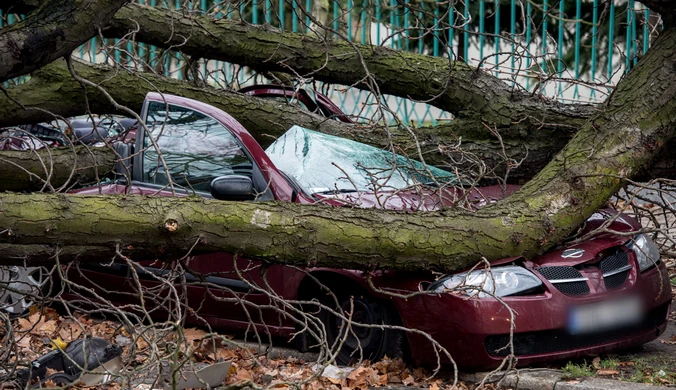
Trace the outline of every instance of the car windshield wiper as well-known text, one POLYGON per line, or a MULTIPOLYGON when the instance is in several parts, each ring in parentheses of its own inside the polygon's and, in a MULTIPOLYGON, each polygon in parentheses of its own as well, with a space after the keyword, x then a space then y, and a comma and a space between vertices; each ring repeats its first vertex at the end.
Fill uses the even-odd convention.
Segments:
POLYGON ((314 194, 330 194, 347 193, 351 193, 358 192, 358 190, 356 189, 329 189, 331 190, 327 190, 314 192, 314 194))

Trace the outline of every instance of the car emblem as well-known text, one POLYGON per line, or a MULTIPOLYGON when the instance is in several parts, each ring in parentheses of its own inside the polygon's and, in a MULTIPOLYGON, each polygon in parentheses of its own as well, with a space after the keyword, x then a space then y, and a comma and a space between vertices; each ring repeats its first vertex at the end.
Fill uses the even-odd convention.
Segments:
POLYGON ((562 258, 578 258, 582 257, 584 253, 584 249, 576 249, 573 248, 569 249, 565 249, 561 255, 562 258))

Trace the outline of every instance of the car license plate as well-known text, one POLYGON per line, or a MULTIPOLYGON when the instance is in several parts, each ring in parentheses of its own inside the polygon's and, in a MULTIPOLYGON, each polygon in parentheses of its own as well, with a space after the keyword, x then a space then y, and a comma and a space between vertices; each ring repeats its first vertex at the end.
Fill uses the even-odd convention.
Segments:
POLYGON ((641 322, 644 312, 641 300, 637 296, 609 301, 606 301, 574 307, 569 311, 568 326, 568 331, 572 334, 582 334, 606 331, 628 326, 635 325, 641 322))

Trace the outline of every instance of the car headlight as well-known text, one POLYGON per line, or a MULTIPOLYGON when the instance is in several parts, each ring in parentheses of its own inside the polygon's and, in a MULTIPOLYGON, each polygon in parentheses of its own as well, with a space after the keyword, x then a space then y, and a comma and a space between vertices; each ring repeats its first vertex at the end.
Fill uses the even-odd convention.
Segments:
POLYGON ((522 267, 516 266, 504 266, 502 267, 496 267, 489 270, 478 270, 446 276, 441 278, 437 281, 429 286, 429 291, 442 292, 455 289, 465 295, 472 296, 477 295, 480 299, 492 296, 503 297, 517 294, 532 290, 542 286, 542 281, 534 274, 522 267))
POLYGON ((642 272, 656 265, 660 260, 660 253, 659 249, 651 238, 644 234, 638 234, 626 245, 633 250, 636 255, 640 270, 642 272))

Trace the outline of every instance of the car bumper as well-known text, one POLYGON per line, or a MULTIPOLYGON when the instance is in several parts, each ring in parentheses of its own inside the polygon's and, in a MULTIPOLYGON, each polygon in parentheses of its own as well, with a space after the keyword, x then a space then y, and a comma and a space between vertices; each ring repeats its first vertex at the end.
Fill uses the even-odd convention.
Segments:
MULTIPOLYGON (((511 337, 514 341, 513 351, 519 365, 571 358, 613 351, 643 344, 657 338, 666 328, 671 300, 671 291, 665 267, 661 265, 634 277, 624 288, 600 294, 591 294, 584 297, 567 296, 552 288, 539 295, 503 298, 504 304, 495 299, 468 299, 450 294, 430 295, 421 295, 396 304, 404 326, 421 330, 429 334, 441 347, 445 348, 460 367, 478 369, 497 367, 512 350, 508 345, 511 337), (641 323, 628 326, 580 335, 572 335, 568 330, 568 319, 571 308, 583 305, 616 300, 626 296, 640 297, 645 310, 641 323)), ((409 344, 413 360, 419 363, 436 364, 439 360, 430 341, 423 336, 409 333, 409 344)))

